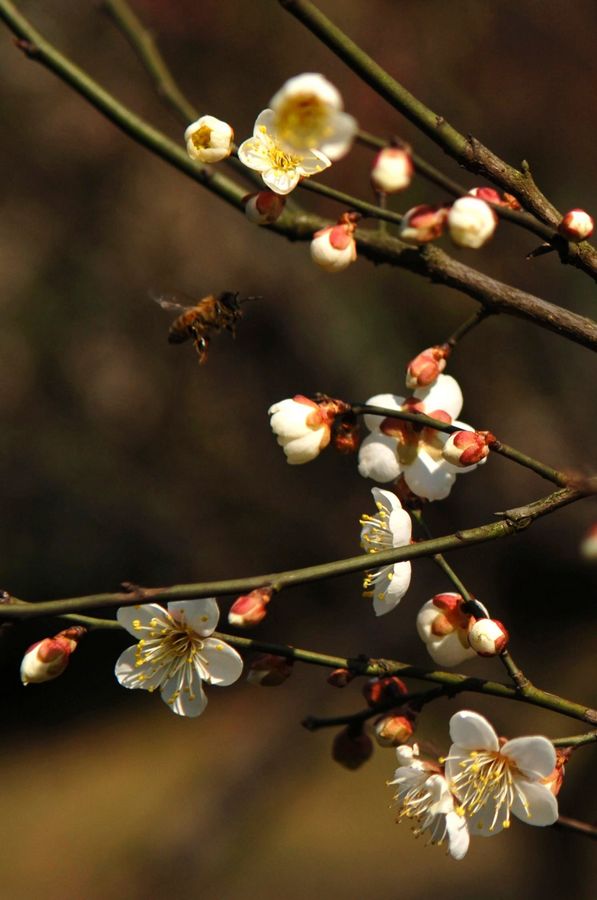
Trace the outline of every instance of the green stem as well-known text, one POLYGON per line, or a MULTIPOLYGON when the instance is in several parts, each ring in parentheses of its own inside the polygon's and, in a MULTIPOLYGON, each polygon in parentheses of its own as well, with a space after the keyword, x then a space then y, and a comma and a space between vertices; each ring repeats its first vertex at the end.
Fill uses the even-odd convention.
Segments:
MULTIPOLYGON (((84 612, 88 610, 107 609, 147 602, 167 602, 173 600, 240 594, 264 586, 271 586, 276 593, 286 588, 371 569, 373 561, 371 553, 299 569, 229 580, 177 585, 165 588, 150 588, 134 587, 128 592, 106 593, 32 603, 19 602, 2 607, 2 618, 7 619, 26 618, 84 612)), ((563 489, 525 506, 505 511, 503 520, 464 530, 445 536, 376 553, 374 563, 376 567, 434 555, 508 536, 528 527, 537 519, 588 495, 589 491, 563 489)))
POLYGON ((199 113, 184 95, 178 86, 158 48, 152 33, 146 28, 125 0, 103 0, 103 7, 130 43, 151 77, 158 93, 166 101, 182 123, 186 125, 198 118, 199 113))
POLYGON ((297 661, 329 668, 346 668, 358 675, 373 677, 396 675, 413 678, 442 685, 446 689, 442 692, 449 696, 466 691, 494 696, 538 706, 592 724, 597 724, 597 711, 533 687, 523 695, 513 687, 502 683, 450 672, 426 670, 409 664, 387 659, 370 659, 365 657, 351 658, 332 656, 287 646, 263 642, 248 638, 219 633, 216 636, 240 649, 273 654, 297 661))
POLYGON ((597 731, 591 731, 583 734, 560 738, 551 740, 555 747, 560 747, 564 748, 569 747, 577 747, 587 745, 593 743, 597 743, 597 731))

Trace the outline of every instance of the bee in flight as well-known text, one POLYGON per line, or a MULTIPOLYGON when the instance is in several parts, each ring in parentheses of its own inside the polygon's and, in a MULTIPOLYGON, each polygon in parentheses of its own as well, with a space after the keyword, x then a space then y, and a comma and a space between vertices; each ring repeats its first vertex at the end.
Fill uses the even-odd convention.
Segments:
POLYGON ((234 337, 237 322, 242 316, 241 303, 260 298, 250 297, 239 299, 239 294, 227 291, 216 295, 208 295, 197 302, 183 292, 173 291, 167 293, 151 294, 152 298, 164 309, 179 313, 170 326, 168 337, 169 343, 182 343, 191 338, 198 356, 199 364, 205 364, 212 333, 218 333, 224 329, 229 330, 234 337))

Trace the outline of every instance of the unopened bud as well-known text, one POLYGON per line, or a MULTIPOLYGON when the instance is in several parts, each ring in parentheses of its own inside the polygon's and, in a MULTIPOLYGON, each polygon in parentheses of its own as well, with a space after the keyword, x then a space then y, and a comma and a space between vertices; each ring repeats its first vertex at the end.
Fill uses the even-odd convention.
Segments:
POLYGON ((569 241, 578 242, 585 240, 592 234, 594 227, 594 222, 592 217, 585 211, 581 209, 572 209, 564 215, 558 227, 558 232, 569 241))
POLYGON ((271 224, 277 220, 283 212, 287 197, 270 191, 263 191, 258 193, 247 195, 243 200, 245 208, 245 213, 248 219, 253 223, 259 225, 267 225, 271 224))
POLYGON ((258 624, 264 619, 267 613, 266 608, 271 599, 273 592, 272 588, 259 588, 252 591, 248 594, 239 596, 234 602, 230 608, 228 615, 228 620, 229 624, 237 627, 244 628, 250 627, 258 624))
POLYGON ((293 661, 277 655, 271 654, 262 654, 254 659, 250 664, 247 676, 247 681, 252 684, 266 687, 269 686, 278 686, 285 682, 292 673, 293 661))
POLYGON ((487 433, 472 431, 458 431, 450 435, 443 448, 442 455, 445 460, 455 466, 464 467, 478 464, 485 460, 489 453, 489 447, 487 441, 487 433))
POLYGON ((594 562, 597 561, 597 523, 594 523, 589 529, 582 541, 580 548, 581 554, 586 560, 594 562))
POLYGON ((380 746, 397 746, 406 742, 412 735, 414 731, 412 719, 410 716, 399 714, 387 714, 378 718, 374 724, 376 740, 380 746))
POLYGON ((450 208, 447 218, 448 231, 452 240, 457 246, 478 249, 492 237, 497 224, 497 216, 488 204, 484 200, 469 195, 457 199, 450 208))
POLYGON ((60 632, 52 638, 46 638, 32 645, 23 656, 20 669, 21 680, 24 685, 31 683, 39 683, 57 678, 67 667, 70 656, 76 648, 80 640, 87 630, 79 625, 60 632))
POLYGON ((504 625, 497 620, 487 618, 477 620, 470 629, 468 635, 469 646, 480 656, 494 656, 502 652, 507 646, 509 639, 508 633, 504 625))
POLYGON ((356 229, 356 215, 349 213, 344 213, 336 225, 327 227, 316 232, 313 236, 310 246, 311 257, 317 265, 329 272, 338 272, 345 269, 357 259, 356 243, 353 236, 356 229))
POLYGON ((339 668, 332 671, 327 678, 327 682, 332 686, 340 688, 346 687, 354 678, 355 674, 348 669, 344 668, 339 668))
POLYGON ((350 770, 356 770, 362 765, 371 757, 373 750, 373 743, 368 735, 361 731, 356 732, 347 726, 335 736, 332 746, 332 758, 341 765, 350 770))
POLYGON ((408 363, 406 374, 406 387, 410 390, 422 387, 428 387, 436 381, 440 373, 445 369, 447 357, 451 349, 446 345, 438 346, 428 348, 421 352, 408 363))
POLYGON ((384 676, 386 677, 374 678, 367 681, 363 688, 363 695, 367 703, 370 707, 374 707, 383 704, 389 705, 394 703, 398 704, 408 692, 408 690, 404 682, 396 676, 384 676))
POLYGON ((400 239, 408 243, 417 244, 423 244, 434 240, 441 236, 447 219, 448 211, 445 207, 422 204, 415 207, 406 212, 398 229, 400 239))
POLYGON ((419 756, 419 748, 417 742, 412 745, 404 744, 397 746, 396 753, 398 766, 410 766, 419 756))
POLYGON ((471 189, 468 193, 469 195, 485 201, 487 203, 492 203, 498 205, 504 205, 502 195, 494 188, 482 186, 484 187, 476 187, 471 189))
POLYGON ((414 168, 410 154, 406 149, 399 147, 386 147, 379 152, 374 161, 371 173, 371 182, 375 190, 386 193, 394 193, 406 189, 411 182, 414 172, 414 168))

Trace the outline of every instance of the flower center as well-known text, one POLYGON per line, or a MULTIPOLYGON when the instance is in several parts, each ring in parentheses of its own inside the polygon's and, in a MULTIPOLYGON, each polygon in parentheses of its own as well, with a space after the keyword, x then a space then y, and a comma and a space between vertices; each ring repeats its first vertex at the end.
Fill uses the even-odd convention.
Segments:
POLYGON ((210 147, 212 130, 206 125, 202 125, 199 129, 192 133, 191 140, 194 146, 198 150, 205 149, 210 147))
POLYGON ((276 120, 277 130, 283 140, 291 144, 296 143, 305 146, 317 146, 323 137, 330 133, 328 107, 314 94, 304 94, 292 97, 278 110, 276 120))
POLYGON ((528 803, 516 783, 514 776, 521 774, 513 760, 497 751, 469 751, 468 758, 459 760, 460 773, 451 780, 451 789, 461 802, 456 812, 471 817, 487 805, 489 814, 493 808, 493 814, 487 830, 492 831, 500 819, 503 828, 510 827, 510 810, 514 799, 518 796, 528 813, 528 803))
POLYGON ((262 125, 261 130, 266 142, 266 155, 271 164, 272 168, 282 171, 290 171, 295 169, 301 164, 301 157, 293 155, 282 148, 279 142, 268 134, 266 128, 262 125))
POLYGON ((367 514, 363 514, 360 519, 360 523, 363 528, 361 536, 361 543, 364 549, 369 553, 375 553, 385 549, 391 549, 393 546, 393 536, 389 526, 390 514, 380 502, 376 503, 378 511, 377 516, 371 516, 367 514))
POLYGON ((135 652, 135 666, 139 669, 138 676, 139 683, 156 679, 147 690, 152 691, 161 686, 168 680, 176 678, 178 685, 169 700, 172 705, 184 690, 192 701, 196 697, 193 688, 193 676, 196 669, 206 671, 206 662, 201 653, 205 644, 198 634, 183 623, 168 616, 167 621, 153 617, 148 626, 135 625, 136 630, 145 632, 147 636, 139 639, 135 652))
POLYGON ((446 816, 432 811, 432 806, 435 799, 433 792, 429 788, 427 779, 421 784, 417 784, 409 788, 402 796, 397 795, 400 805, 400 809, 396 820, 398 823, 405 819, 411 820, 411 827, 414 835, 418 837, 426 830, 430 830, 430 840, 432 844, 441 845, 445 839, 447 831, 447 823, 446 816))
MULTIPOLYGON (((396 439, 397 443, 396 452, 400 463, 403 467, 411 465, 422 448, 437 462, 442 458, 443 443, 436 428, 424 427, 416 423, 390 417, 382 421, 380 428, 381 432, 396 439)), ((436 410, 432 412, 426 412, 422 402, 413 397, 405 400, 400 409, 408 412, 423 413, 433 418, 438 419, 451 425, 452 420, 448 413, 442 410, 436 410)))

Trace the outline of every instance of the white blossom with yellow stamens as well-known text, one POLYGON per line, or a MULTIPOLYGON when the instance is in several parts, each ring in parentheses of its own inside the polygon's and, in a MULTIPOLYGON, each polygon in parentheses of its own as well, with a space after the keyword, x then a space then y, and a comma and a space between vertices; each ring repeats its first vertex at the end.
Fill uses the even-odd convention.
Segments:
POLYGON ((231 153, 234 136, 233 130, 229 124, 210 115, 204 115, 187 127, 184 134, 187 151, 191 159, 208 164, 218 162, 228 157, 231 153))
POLYGON ((447 842, 448 850, 453 859, 460 860, 465 856, 469 846, 469 832, 466 819, 455 810, 454 800, 446 780, 436 765, 418 759, 418 748, 416 744, 412 747, 404 745, 397 748, 398 767, 393 780, 387 783, 398 787, 394 797, 399 810, 397 821, 407 820, 411 822, 413 832, 416 837, 428 831, 432 844, 441 845, 447 842))
POLYGON ((556 765, 556 752, 552 743, 544 736, 530 736, 511 739, 501 744, 493 727, 483 716, 471 711, 461 711, 452 716, 450 723, 450 733, 453 743, 445 762, 445 774, 452 793, 459 799, 458 811, 467 817, 471 835, 491 836, 510 826, 512 814, 528 824, 539 826, 553 825, 558 817, 558 806, 556 798, 543 781, 552 773, 556 765))
MULTIPOLYGON (((392 492, 374 487, 372 493, 378 513, 372 516, 365 514, 361 517, 361 545, 367 552, 374 554, 380 551, 408 545, 411 538, 412 524, 408 512, 402 508, 400 501, 392 492)), ((364 596, 373 597, 373 606, 375 613, 379 616, 388 612, 398 604, 408 589, 411 577, 411 565, 408 561, 383 566, 366 574, 363 584, 364 596)))
POLYGON ((219 620, 219 610, 214 598, 169 602, 167 610, 157 604, 122 607, 117 610, 117 621, 138 640, 137 644, 126 649, 119 658, 115 667, 115 675, 121 685, 129 689, 160 690, 162 698, 177 715, 192 717, 200 715, 208 702, 202 687, 202 681, 219 686, 231 685, 242 674, 243 662, 238 653, 224 641, 210 637, 219 620))
POLYGON ((345 155, 350 148, 358 126, 354 117, 344 112, 341 94, 325 77, 316 73, 304 73, 290 79, 279 89, 270 102, 274 117, 274 126, 282 146, 291 151, 319 150, 331 160, 335 160, 345 155))
POLYGON ((323 171, 331 165, 330 159, 320 151, 310 149, 290 151, 284 148, 277 134, 274 122, 274 113, 270 108, 261 112, 255 123, 253 136, 242 143, 238 149, 238 158, 247 167, 259 172, 267 187, 276 193, 284 195, 290 193, 296 186, 301 178, 309 177, 323 171))

